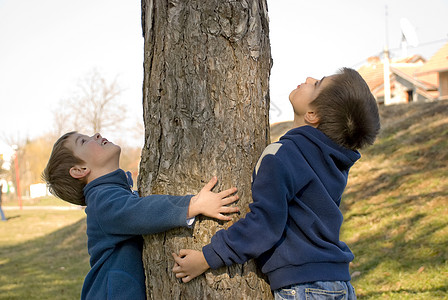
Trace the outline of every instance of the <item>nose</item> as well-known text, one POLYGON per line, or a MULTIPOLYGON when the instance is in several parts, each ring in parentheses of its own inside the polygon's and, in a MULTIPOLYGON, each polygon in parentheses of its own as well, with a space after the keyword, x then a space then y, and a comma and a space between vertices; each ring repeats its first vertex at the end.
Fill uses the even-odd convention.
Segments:
POLYGON ((313 84, 318 80, 311 77, 307 77, 306 79, 306 83, 311 84, 313 84))
POLYGON ((91 137, 95 140, 102 139, 102 137, 100 133, 97 133, 95 134, 91 137))

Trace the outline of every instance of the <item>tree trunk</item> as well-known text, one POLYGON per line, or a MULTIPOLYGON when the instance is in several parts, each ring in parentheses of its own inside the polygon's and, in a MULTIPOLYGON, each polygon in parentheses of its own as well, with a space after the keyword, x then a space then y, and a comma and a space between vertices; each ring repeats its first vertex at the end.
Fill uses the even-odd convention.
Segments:
POLYGON ((266 0, 189 0, 142 0, 142 22, 145 45, 143 100, 145 128, 145 144, 143 149, 138 183, 141 195, 156 194, 170 194, 175 195, 196 194, 214 174, 219 180, 216 190, 238 186, 240 199, 238 204, 242 214, 234 216, 232 222, 224 223, 201 216, 197 218, 193 229, 176 229, 162 234, 146 236, 143 257, 147 279, 147 299, 271 299, 272 295, 268 284, 253 262, 207 272, 187 284, 180 283, 171 271, 174 262, 170 254, 183 248, 199 250, 208 243, 215 232, 230 225, 246 213, 251 199, 251 175, 258 158, 269 141, 269 78, 271 63, 267 9, 266 0))

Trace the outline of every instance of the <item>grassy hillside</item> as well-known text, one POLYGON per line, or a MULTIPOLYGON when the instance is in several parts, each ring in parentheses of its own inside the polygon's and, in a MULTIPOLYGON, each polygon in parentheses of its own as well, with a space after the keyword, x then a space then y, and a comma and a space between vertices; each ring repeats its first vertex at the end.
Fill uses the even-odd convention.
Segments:
POLYGON ((289 130, 293 128, 293 121, 285 121, 287 122, 282 122, 276 123, 271 125, 270 132, 271 143, 276 141, 289 130))
POLYGON ((83 280, 89 269, 89 258, 86 247, 87 239, 85 233, 86 227, 84 210, 78 210, 8 209, 4 211, 9 221, 0 223, 0 299, 10 300, 55 299, 62 300, 79 299, 83 280))
POLYGON ((362 152, 362 158, 352 169, 344 199, 345 221, 343 236, 357 257, 352 266, 353 282, 360 299, 446 299, 448 292, 448 110, 448 101, 441 102, 381 107, 382 131, 379 138, 375 144, 362 152))

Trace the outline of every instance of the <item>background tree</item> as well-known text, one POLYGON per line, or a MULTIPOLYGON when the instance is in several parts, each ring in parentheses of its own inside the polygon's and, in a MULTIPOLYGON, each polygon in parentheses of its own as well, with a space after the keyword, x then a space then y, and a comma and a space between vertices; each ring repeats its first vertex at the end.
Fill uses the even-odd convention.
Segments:
POLYGON ((2 134, 1 139, 4 143, 10 147, 11 152, 3 155, 8 155, 8 157, 3 156, 4 160, 8 161, 9 169, 7 173, 8 174, 4 174, 4 179, 13 184, 14 192, 14 196, 17 200, 18 192, 16 177, 17 174, 20 180, 20 191, 21 195, 26 195, 27 187, 29 187, 29 172, 27 172, 27 168, 29 165, 26 160, 21 159, 25 156, 26 150, 26 146, 29 142, 29 139, 20 137, 20 135, 8 135, 2 134), (17 155, 17 169, 15 163, 15 161, 17 155))
MULTIPOLYGON (((6 162, 5 163, 5 158, 3 153, 0 153, 0 185, 3 185, 3 189, 7 190, 7 183, 9 172, 8 170, 9 166, 5 166, 6 162)), ((1 189, 0 192, 2 192, 1 189)))
POLYGON ((27 181, 23 188, 29 188, 29 185, 37 183, 42 182, 41 176, 42 172, 46 165, 48 161, 52 148, 54 142, 52 138, 48 135, 44 135, 32 140, 28 140, 26 144, 24 145, 21 157, 21 161, 24 166, 24 170, 27 181))
POLYGON ((53 112, 55 136, 58 137, 69 131, 74 130, 90 133, 102 132, 105 130, 116 130, 126 117, 126 107, 118 101, 122 91, 116 79, 111 82, 107 82, 99 72, 94 69, 79 81, 77 89, 73 96, 61 100, 58 106, 53 112))
POLYGON ((8 157, 3 157, 3 159, 8 161, 8 170, 2 170, 0 173, 0 179, 4 179, 13 183, 16 194, 18 190, 17 188, 15 156, 17 155, 17 170, 20 181, 20 193, 25 198, 29 197, 30 185, 42 182, 41 175, 42 171, 45 167, 49 157, 54 141, 51 135, 47 134, 34 139, 23 139, 16 137, 5 137, 1 138, 15 151, 8 157))
MULTIPOLYGON (((145 127, 145 144, 142 151, 139 179, 139 188, 142 195, 154 193, 182 194, 198 192, 205 182, 215 175, 219 178, 218 190, 235 186, 239 188, 241 217, 247 212, 251 197, 250 191, 252 170, 259 156, 269 141, 269 78, 271 61, 266 0, 245 1, 213 0, 208 1, 196 0, 187 1, 173 0, 142 0, 142 22, 145 45, 143 104, 145 127)), ((223 223, 199 216, 193 229, 176 229, 167 233, 145 237, 144 260, 149 299, 268 299, 272 297, 269 286, 251 261, 243 265, 211 271, 187 284, 180 283, 171 272, 173 264, 171 253, 184 248, 201 249, 218 229, 229 227, 233 222, 223 223)), ((237 220, 240 216, 234 216, 233 221, 237 220)))

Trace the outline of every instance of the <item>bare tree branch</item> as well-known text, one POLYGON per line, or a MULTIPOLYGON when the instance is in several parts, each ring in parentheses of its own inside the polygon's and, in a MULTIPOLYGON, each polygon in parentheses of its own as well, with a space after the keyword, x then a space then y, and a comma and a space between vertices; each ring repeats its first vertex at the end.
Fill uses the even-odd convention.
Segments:
POLYGON ((95 132, 100 132, 106 129, 118 129, 121 124, 126 118, 126 107, 118 102, 122 92, 116 78, 110 84, 102 77, 98 71, 94 69, 85 77, 81 79, 78 85, 77 93, 68 99, 60 101, 58 109, 53 112, 55 127, 55 131, 60 135, 64 132, 71 130, 95 132))

